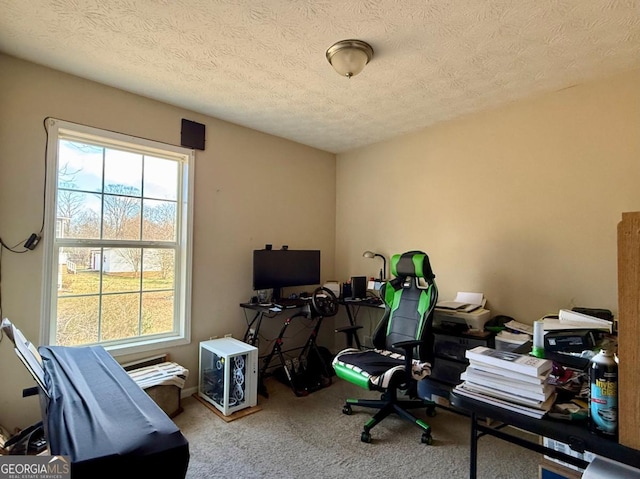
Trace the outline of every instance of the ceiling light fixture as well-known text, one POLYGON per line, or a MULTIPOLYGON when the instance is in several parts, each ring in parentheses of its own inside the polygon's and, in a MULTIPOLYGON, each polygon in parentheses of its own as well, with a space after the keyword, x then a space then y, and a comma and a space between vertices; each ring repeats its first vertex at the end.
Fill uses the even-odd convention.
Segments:
POLYGON ((356 75, 362 71, 366 65, 373 57, 373 49, 368 43, 359 40, 351 39, 336 42, 326 50, 326 58, 339 75, 349 78, 356 75))

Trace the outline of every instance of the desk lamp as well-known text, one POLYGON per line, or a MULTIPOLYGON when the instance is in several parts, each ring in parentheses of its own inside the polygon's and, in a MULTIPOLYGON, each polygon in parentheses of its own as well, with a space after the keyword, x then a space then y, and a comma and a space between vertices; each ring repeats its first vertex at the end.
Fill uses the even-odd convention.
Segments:
POLYGON ((384 277, 386 274, 386 258, 382 255, 368 250, 363 253, 363 257, 370 258, 380 257, 383 261, 383 267, 380 271, 380 281, 384 281, 384 277))

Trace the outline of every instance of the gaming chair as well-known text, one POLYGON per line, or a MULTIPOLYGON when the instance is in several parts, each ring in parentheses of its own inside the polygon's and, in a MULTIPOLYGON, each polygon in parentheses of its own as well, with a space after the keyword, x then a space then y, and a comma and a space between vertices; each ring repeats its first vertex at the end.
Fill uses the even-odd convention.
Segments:
POLYGON ((430 375, 433 356, 433 334, 432 330, 433 312, 439 294, 427 254, 418 250, 395 255, 391 258, 391 274, 396 277, 382 286, 380 295, 385 304, 385 312, 373 335, 373 349, 366 350, 349 348, 338 353, 332 363, 337 376, 364 389, 382 392, 381 399, 347 399, 342 411, 349 416, 352 412, 352 405, 378 409, 377 413, 365 423, 361 438, 362 442, 371 443, 370 430, 392 412, 414 424, 423 431, 421 443, 432 444, 431 427, 407 411, 426 406, 427 415, 432 416, 436 413, 434 402, 417 398, 417 381, 430 375), (398 391, 404 392, 410 398, 405 400, 398 397, 398 391))

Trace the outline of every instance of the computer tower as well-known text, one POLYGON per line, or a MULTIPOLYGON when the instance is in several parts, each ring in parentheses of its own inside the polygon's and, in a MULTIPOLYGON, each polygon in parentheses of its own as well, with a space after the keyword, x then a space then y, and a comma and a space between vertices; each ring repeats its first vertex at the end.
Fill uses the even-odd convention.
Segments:
POLYGON ((200 342, 200 373, 198 395, 214 406, 226 416, 244 408, 255 406, 257 402, 257 388, 258 348, 233 338, 221 338, 200 342))

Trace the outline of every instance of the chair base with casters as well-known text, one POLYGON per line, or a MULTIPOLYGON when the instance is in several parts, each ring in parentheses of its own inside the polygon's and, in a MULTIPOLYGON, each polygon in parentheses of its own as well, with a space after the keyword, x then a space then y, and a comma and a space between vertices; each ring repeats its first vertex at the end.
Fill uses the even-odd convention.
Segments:
POLYGON ((390 414, 395 413, 404 419, 414 424, 422 430, 421 442, 430 445, 434 442, 431 433, 431 428, 428 424, 409 413, 407 410, 425 407, 427 415, 431 417, 436 416, 435 403, 429 404, 425 404, 431 401, 404 401, 398 400, 395 391, 391 397, 387 397, 387 393, 383 393, 380 400, 352 399, 347 399, 342 411, 347 415, 352 415, 352 406, 359 406, 380 409, 370 420, 365 423, 363 432, 361 434, 361 441, 367 443, 371 443, 371 435, 370 430, 377 424, 390 414))
POLYGON ((371 429, 389 415, 394 414, 418 427, 422 432, 421 443, 432 444, 431 426, 412 414, 411 410, 425 408, 427 416, 432 417, 436 414, 435 402, 417 398, 417 382, 430 375, 433 352, 433 338, 432 329, 433 309, 437 301, 437 290, 428 258, 425 253, 413 251, 392 257, 392 272, 397 278, 383 285, 381 293, 386 305, 386 311, 374 334, 373 342, 375 349, 366 350, 349 348, 338 353, 332 363, 337 376, 364 389, 381 392, 381 399, 346 399, 342 412, 350 416, 353 406, 377 409, 376 413, 365 423, 361 436, 361 442, 371 443, 371 429), (399 397, 401 391, 407 395, 408 399, 399 397), (418 279, 424 279, 423 284, 419 283, 418 279))
MULTIPOLYGON (((370 386, 380 378, 373 378, 368 374, 363 374, 348 358, 345 362, 345 355, 352 353, 358 353, 359 359, 364 359, 365 363, 375 362, 377 367, 386 371, 393 368, 404 372, 406 368, 406 358, 411 356, 391 355, 381 358, 387 351, 372 350, 364 352, 360 350, 352 349, 343 351, 337 355, 332 364, 338 377, 370 390, 378 390, 382 391, 380 399, 346 399, 342 410, 343 414, 349 415, 353 413, 352 406, 377 409, 378 411, 364 425, 361 435, 361 442, 371 443, 371 429, 388 416, 394 413, 403 419, 415 425, 422 431, 421 442, 429 445, 433 443, 431 428, 427 423, 411 414, 409 410, 425 408, 427 416, 432 417, 436 415, 435 402, 417 398, 415 384, 409 385, 406 393, 410 399, 399 399, 398 394, 406 385, 398 382, 398 375, 392 375, 388 385, 380 388, 370 386), (360 376, 357 380, 356 375, 360 376)), ((423 368, 428 371, 429 365, 411 360, 411 367, 423 368)), ((415 344, 409 340, 407 345, 409 352, 415 344)))

